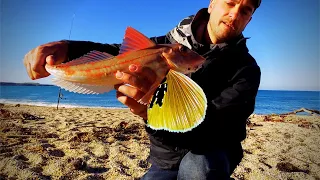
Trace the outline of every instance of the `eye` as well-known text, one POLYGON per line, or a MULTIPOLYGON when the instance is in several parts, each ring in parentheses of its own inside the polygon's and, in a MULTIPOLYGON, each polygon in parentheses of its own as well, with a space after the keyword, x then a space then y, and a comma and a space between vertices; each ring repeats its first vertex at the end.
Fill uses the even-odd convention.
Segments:
POLYGON ((188 47, 182 45, 180 46, 179 47, 179 51, 182 52, 187 52, 188 51, 188 47))
POLYGON ((235 2, 231 0, 226 0, 225 2, 228 6, 232 7, 235 6, 235 2))
POLYGON ((245 15, 243 16, 251 15, 253 11, 251 8, 244 8, 240 10, 241 14, 245 15))

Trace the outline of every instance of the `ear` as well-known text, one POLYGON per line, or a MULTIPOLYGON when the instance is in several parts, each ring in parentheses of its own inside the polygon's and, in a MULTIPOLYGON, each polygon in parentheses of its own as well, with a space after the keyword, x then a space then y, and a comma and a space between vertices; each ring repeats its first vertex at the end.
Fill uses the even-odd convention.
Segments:
POLYGON ((210 14, 212 10, 215 3, 215 0, 210 0, 210 3, 208 7, 208 13, 210 14))

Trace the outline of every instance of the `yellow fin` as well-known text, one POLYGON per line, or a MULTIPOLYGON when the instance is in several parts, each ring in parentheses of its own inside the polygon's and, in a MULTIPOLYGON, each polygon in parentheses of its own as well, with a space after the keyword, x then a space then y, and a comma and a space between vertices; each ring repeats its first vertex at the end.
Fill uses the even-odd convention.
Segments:
POLYGON ((149 105, 148 110, 148 119, 147 126, 153 129, 158 130, 166 130, 172 132, 183 132, 190 131, 201 123, 204 119, 207 107, 207 100, 202 88, 191 79, 185 75, 174 70, 170 70, 165 78, 159 86, 155 92, 149 105))

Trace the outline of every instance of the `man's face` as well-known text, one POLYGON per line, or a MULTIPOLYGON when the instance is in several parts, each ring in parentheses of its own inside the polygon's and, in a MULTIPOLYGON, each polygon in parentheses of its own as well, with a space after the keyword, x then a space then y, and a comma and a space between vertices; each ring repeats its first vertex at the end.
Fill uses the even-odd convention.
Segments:
POLYGON ((208 25, 208 30, 211 40, 213 36, 217 42, 215 43, 223 42, 229 39, 240 35, 250 21, 254 11, 254 7, 251 0, 212 0, 208 8, 208 12, 210 15, 210 19, 208 25))

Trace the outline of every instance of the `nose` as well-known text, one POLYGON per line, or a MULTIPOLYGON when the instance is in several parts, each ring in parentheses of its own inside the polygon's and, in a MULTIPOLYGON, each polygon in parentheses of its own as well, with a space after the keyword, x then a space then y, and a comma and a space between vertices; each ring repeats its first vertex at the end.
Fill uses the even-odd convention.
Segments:
POLYGON ((233 21, 237 19, 239 14, 239 8, 235 6, 235 7, 232 8, 229 13, 229 17, 231 21, 233 21))

